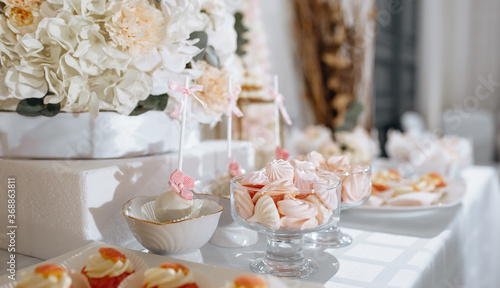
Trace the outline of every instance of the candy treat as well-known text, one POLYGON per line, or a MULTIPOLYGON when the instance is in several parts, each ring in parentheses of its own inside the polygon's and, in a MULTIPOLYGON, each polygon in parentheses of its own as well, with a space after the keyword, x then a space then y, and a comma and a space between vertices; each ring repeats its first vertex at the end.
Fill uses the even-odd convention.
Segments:
POLYGON ((95 254, 90 256, 86 264, 82 269, 81 272, 87 279, 91 288, 116 288, 126 277, 135 272, 133 264, 125 255, 113 248, 107 247, 103 247, 99 249, 99 254, 95 254))
POLYGON ((189 190, 194 188, 194 179, 186 175, 179 170, 175 170, 170 177, 169 185, 172 187, 158 197, 154 203, 154 213, 159 222, 163 223, 166 222, 170 222, 190 218, 197 217, 200 211, 202 204, 202 200, 193 200, 193 193, 189 190))
MULTIPOLYGON (((316 164, 306 160, 293 159, 292 163, 282 160, 275 160, 267 164, 264 169, 244 175, 233 187, 234 204, 240 217, 250 223, 257 223, 270 229, 297 230, 303 230, 312 229, 327 222, 333 214, 333 210, 339 208, 339 202, 337 190, 333 188, 339 179, 331 172, 316 169, 316 164)), ((317 162, 319 166, 324 166, 324 160, 321 159, 319 154, 310 153, 307 157, 317 162)))
POLYGON ((266 288, 268 287, 266 282, 257 276, 253 275, 242 275, 235 278, 232 283, 228 283, 224 288, 266 288))
POLYGON ((195 281, 193 272, 183 265, 178 263, 164 263, 157 267, 151 268, 145 271, 145 278, 142 288, 199 288, 195 281))
POLYGON ((33 272, 22 273, 22 280, 14 287, 19 288, 30 288, 34 287, 53 288, 72 288, 72 281, 65 268, 54 264, 46 264, 36 267, 33 272))

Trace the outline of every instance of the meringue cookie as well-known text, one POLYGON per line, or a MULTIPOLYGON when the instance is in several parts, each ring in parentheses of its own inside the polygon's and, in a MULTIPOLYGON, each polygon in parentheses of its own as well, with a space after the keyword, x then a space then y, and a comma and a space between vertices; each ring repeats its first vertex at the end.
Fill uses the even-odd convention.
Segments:
POLYGON ((333 213, 333 211, 327 208, 321 201, 317 195, 309 195, 303 200, 313 203, 316 207, 318 214, 316 217, 318 221, 319 224, 323 224, 327 222, 329 220, 333 213))
POLYGON ((282 179, 293 181, 294 173, 294 169, 292 165, 287 161, 281 160, 274 160, 266 165, 265 169, 268 177, 270 181, 274 181, 282 179))
POLYGON ((250 196, 248 192, 243 188, 241 188, 235 187, 233 192, 234 202, 236 206, 236 210, 242 219, 246 220, 246 219, 250 218, 253 214, 254 209, 254 205, 250 196))
POLYGON ((315 171, 316 169, 316 168, 312 162, 306 161, 301 161, 297 159, 293 159, 290 163, 295 169, 299 169, 305 171, 315 171))
POLYGON ((327 163, 328 170, 334 172, 345 172, 349 170, 350 166, 350 164, 347 155, 333 155, 328 158, 327 163))
POLYGON ((263 195, 265 196, 260 197, 256 204, 254 208, 254 215, 246 220, 250 223, 257 223, 265 226, 271 229, 279 229, 280 225, 280 216, 277 208, 272 198, 267 195, 263 195))
POLYGON ((292 182, 286 179, 279 179, 268 184, 263 187, 252 197, 252 201, 255 203, 264 195, 270 196, 277 201, 283 199, 284 196, 288 194, 296 195, 298 190, 292 182))
POLYGON ((314 172, 310 171, 303 171, 299 169, 295 169, 295 179, 294 184, 296 188, 300 191, 307 191, 312 189, 313 183, 317 182, 319 181, 319 177, 314 172))
POLYGON ((350 174, 342 179, 342 188, 341 193, 342 197, 342 201, 348 203, 353 203, 361 200, 367 197, 371 194, 371 180, 369 174, 350 174))
POLYGON ((296 199, 287 199, 276 202, 278 212, 282 215, 295 218, 302 219, 306 219, 315 218, 318 213, 316 206, 312 203, 307 201, 296 199))
POLYGON ((269 183, 270 181, 266 173, 266 169, 265 168, 261 169, 261 170, 253 172, 247 174, 241 179, 240 184, 244 186, 256 187, 260 188, 269 183))
POLYGON ((185 217, 189 215, 194 210, 193 204, 193 200, 187 200, 183 198, 176 192, 170 188, 165 192, 158 196, 154 203, 154 212, 156 217, 161 223, 174 221, 185 217))
POLYGON ((311 151, 313 152, 308 153, 306 157, 307 161, 312 162, 316 168, 316 169, 320 169, 324 167, 326 163, 324 157, 319 153, 315 151, 311 151))
POLYGON ((281 227, 284 228, 296 230, 301 230, 312 229, 318 226, 318 220, 315 218, 304 219, 285 216, 281 218, 281 227))
POLYGON ((338 194, 337 196, 338 190, 333 188, 334 187, 332 184, 323 182, 317 182, 313 184, 313 190, 315 191, 315 195, 317 195, 323 204, 328 208, 332 210, 334 210, 338 208, 339 203, 338 194))

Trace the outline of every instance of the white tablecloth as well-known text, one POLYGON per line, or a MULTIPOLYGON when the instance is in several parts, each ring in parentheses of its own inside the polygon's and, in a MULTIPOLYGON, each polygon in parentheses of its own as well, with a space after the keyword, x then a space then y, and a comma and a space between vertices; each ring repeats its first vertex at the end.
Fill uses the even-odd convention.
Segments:
MULTIPOLYGON (((498 176, 493 168, 485 167, 470 167, 464 171, 463 176, 467 185, 467 191, 461 205, 432 213, 394 214, 368 214, 352 210, 342 215, 341 224, 343 231, 354 237, 354 243, 346 248, 321 250, 309 249, 306 254, 316 257, 320 264, 320 271, 309 280, 325 283, 325 287, 488 287, 500 287, 500 208, 500 188, 498 176)), ((259 243, 251 247, 230 249, 214 247, 208 243, 202 250, 205 263, 247 269, 250 259, 260 255, 266 245, 263 236, 259 243)), ((32 265, 34 258, 19 258, 18 265, 32 265)), ((0 274, 5 274, 5 260, 0 265, 0 274)), ((0 259, 6 259, 7 252, 1 250, 0 259)))

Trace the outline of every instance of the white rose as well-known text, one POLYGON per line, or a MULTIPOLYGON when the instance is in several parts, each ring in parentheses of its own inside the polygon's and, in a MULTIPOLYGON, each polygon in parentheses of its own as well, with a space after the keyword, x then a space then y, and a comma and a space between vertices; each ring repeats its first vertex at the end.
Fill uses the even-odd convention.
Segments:
POLYGON ((134 69, 127 69, 124 73, 120 80, 104 90, 105 94, 113 95, 112 103, 118 112, 126 115, 130 114, 137 105, 138 101, 146 99, 152 92, 152 78, 147 74, 141 71, 134 69))

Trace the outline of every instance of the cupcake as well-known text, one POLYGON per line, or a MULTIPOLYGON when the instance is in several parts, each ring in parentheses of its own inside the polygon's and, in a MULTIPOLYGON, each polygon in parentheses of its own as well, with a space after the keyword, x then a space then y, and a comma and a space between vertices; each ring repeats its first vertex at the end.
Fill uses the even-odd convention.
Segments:
POLYGON ((107 247, 103 247, 99 249, 99 254, 95 254, 90 256, 86 264, 82 269, 81 272, 87 279, 92 288, 116 288, 126 277, 135 272, 132 262, 123 254, 115 249, 107 247))
POLYGON ((223 288, 267 288, 267 283, 263 280, 257 276, 253 275, 241 275, 234 279, 233 283, 229 283, 223 288))
POLYGON ((57 265, 51 264, 47 264, 36 267, 34 271, 22 274, 23 280, 18 283, 15 287, 18 288, 42 287, 47 288, 72 288, 72 281, 66 270, 62 267, 57 265))
POLYGON ((142 287, 145 288, 199 288, 195 281, 193 272, 181 264, 177 263, 162 263, 159 267, 151 268, 145 271, 145 279, 142 287))

